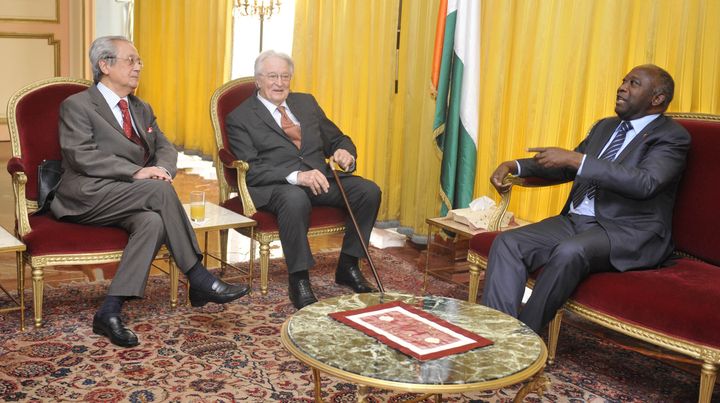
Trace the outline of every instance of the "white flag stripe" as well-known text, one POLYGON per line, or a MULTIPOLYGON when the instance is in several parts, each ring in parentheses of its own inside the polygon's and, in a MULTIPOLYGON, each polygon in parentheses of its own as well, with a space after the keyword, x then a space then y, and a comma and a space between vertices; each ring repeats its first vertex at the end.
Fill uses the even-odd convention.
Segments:
POLYGON ((463 126, 477 146, 478 138, 479 116, 478 118, 480 85, 479 80, 480 61, 479 57, 480 41, 480 2, 476 0, 459 0, 457 6, 457 18, 455 34, 454 49, 459 59, 463 61, 464 69, 462 81, 460 117, 463 126))

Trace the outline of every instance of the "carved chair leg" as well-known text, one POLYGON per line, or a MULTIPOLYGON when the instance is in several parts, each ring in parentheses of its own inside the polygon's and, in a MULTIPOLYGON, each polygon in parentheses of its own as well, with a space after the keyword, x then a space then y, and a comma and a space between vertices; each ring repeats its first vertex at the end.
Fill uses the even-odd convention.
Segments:
POLYGON ((34 321, 34 326, 39 329, 42 325, 42 315, 43 293, 44 289, 43 276, 43 268, 39 268, 33 267, 32 270, 33 292, 34 321))
POLYGON ((261 291, 262 295, 266 295, 268 293, 269 259, 270 252, 269 243, 264 242, 260 240, 260 258, 261 280, 261 291))
POLYGON ((548 364, 553 364, 555 359, 562 317, 564 311, 561 309, 557 311, 554 319, 550 322, 548 332, 548 364))
POLYGON ((700 386, 698 402, 701 403, 710 403, 711 398, 717 375, 718 365, 707 361, 702 364, 701 371, 700 386))
POLYGON ((176 308, 178 300, 179 272, 177 267, 174 263, 172 256, 168 257, 168 266, 170 282, 170 302, 171 308, 176 308))
POLYGON ((469 282, 469 286, 468 303, 476 303, 478 293, 479 285, 479 274, 480 270, 478 266, 473 263, 469 263, 469 276, 470 274, 469 282))

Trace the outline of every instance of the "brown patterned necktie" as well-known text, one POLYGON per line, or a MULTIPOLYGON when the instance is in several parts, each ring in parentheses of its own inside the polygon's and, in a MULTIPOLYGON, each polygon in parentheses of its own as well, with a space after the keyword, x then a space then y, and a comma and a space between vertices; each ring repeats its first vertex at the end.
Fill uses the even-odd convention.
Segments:
POLYGON ((301 129, 299 125, 294 124, 287 114, 284 106, 278 106, 278 110, 281 115, 281 126, 283 130, 290 139, 295 145, 299 150, 301 146, 301 129))

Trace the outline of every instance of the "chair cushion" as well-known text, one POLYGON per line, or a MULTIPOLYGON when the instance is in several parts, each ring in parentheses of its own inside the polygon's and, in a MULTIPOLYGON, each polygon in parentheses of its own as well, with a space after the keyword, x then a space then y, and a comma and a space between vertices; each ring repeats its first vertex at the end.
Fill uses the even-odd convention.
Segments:
POLYGON ((716 348, 720 348, 720 312, 717 308, 717 304, 720 299, 720 287, 716 287, 720 268, 696 260, 681 259, 673 266, 656 269, 625 272, 598 273, 590 276, 580 284, 571 298, 582 305, 632 323, 716 348))
POLYGON ((500 232, 498 231, 493 231, 489 232, 483 232, 475 235, 470 239, 469 244, 469 249, 472 250, 482 256, 487 257, 489 253, 490 248, 494 240, 500 232))
POLYGON ((50 213, 29 217, 32 230, 21 240, 26 244, 28 253, 33 256, 64 254, 98 253, 115 251, 124 249, 128 241, 128 235, 126 231, 120 228, 83 225, 61 221, 54 218, 50 213))
MULTIPOLYGON (((345 225, 346 216, 344 210, 339 208, 324 206, 314 206, 311 213, 310 220, 310 228, 329 227, 341 225, 345 225)), ((275 215, 266 211, 258 210, 251 218, 257 222, 256 231, 263 232, 273 232, 278 231, 278 227, 277 220, 275 215)), ((226 201, 222 206, 235 212, 244 215, 241 201, 239 197, 235 197, 226 201)))

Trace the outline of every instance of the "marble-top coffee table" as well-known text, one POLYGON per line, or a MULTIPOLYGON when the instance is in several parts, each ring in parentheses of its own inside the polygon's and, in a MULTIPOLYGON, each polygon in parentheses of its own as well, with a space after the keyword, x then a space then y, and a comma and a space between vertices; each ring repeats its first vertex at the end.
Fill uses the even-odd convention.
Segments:
POLYGON ((282 343, 295 357, 313 369, 316 401, 321 401, 320 371, 359 385, 358 401, 363 401, 368 386, 386 389, 435 395, 439 402, 442 394, 497 389, 529 380, 517 394, 515 401, 520 401, 530 392, 542 393, 548 381, 542 374, 547 358, 546 346, 540 337, 518 320, 493 309, 450 298, 431 296, 422 297, 404 294, 377 293, 345 295, 322 300, 300 310, 287 319, 282 328, 282 343), (448 322, 492 340, 493 345, 429 361, 420 361, 385 345, 373 338, 329 317, 328 313, 361 308, 397 300, 417 306, 448 322))

